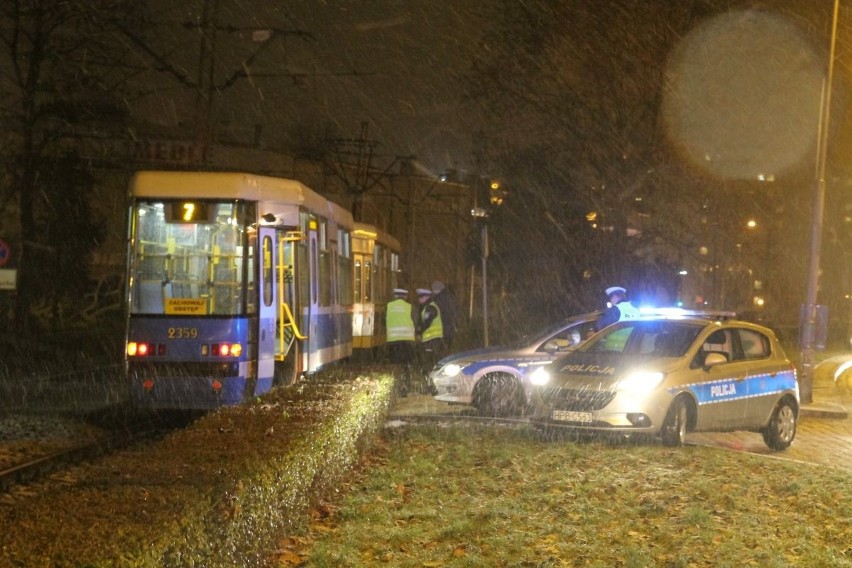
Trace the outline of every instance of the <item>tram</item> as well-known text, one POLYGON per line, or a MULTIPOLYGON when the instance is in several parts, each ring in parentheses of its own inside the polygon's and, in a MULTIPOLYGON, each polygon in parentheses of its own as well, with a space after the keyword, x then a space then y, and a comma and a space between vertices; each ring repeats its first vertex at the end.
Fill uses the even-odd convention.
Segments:
POLYGON ((143 408, 206 409, 238 403, 268 391, 275 384, 289 384, 329 363, 351 356, 353 345, 353 231, 356 226, 350 213, 297 181, 240 173, 143 171, 131 180, 127 277, 126 367, 132 403, 143 408))
POLYGON ((354 264, 353 347, 373 356, 376 349, 382 346, 386 340, 385 308, 390 298, 391 291, 398 286, 398 277, 400 270, 400 244, 394 237, 372 225, 356 222, 352 234, 354 264))

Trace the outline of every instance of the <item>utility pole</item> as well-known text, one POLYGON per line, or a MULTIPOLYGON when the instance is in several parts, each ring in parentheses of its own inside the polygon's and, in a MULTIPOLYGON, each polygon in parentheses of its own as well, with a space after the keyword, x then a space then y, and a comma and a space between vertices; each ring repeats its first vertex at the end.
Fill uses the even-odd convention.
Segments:
POLYGON ((817 303, 818 299, 820 257, 825 195, 825 178, 834 63, 840 0, 835 0, 834 4, 827 79, 824 83, 821 101, 817 161, 816 183, 814 195, 809 267, 806 300, 801 312, 801 333, 800 342, 802 350, 801 354, 802 374, 800 383, 801 391, 800 395, 803 403, 812 403, 813 390, 817 324, 820 307, 817 303))
POLYGON ((488 230, 488 211, 486 208, 477 206, 471 212, 472 215, 480 224, 481 248, 481 268, 482 290, 482 302, 483 342, 484 348, 489 346, 488 294, 487 273, 487 266, 489 253, 488 230))
POLYGON ((196 83, 195 123, 198 142, 202 148, 201 157, 202 162, 206 162, 209 148, 212 141, 212 120, 214 87, 216 68, 216 37, 217 29, 216 24, 219 0, 205 0, 203 4, 201 21, 198 31, 200 38, 198 65, 196 83))

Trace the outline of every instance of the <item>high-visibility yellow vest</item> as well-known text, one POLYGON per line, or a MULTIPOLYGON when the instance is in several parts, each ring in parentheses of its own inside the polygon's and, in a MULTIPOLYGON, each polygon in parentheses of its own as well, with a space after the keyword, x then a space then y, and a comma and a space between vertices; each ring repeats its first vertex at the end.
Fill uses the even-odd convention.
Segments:
POLYGON ((615 305, 618 307, 618 321, 623 321, 627 319, 636 319, 642 315, 638 308, 631 303, 626 300, 615 305))
POLYGON ((421 340, 422 342, 426 342, 435 339, 443 338, 443 326, 440 307, 434 301, 430 301, 428 305, 434 306, 437 312, 437 316, 432 321, 427 329, 423 330, 421 340))
POLYGON ((415 329, 412 317, 412 305, 400 297, 391 301, 387 304, 386 313, 387 342, 406 341, 415 341, 415 329))
POLYGON ((634 306, 631 302, 627 301, 623 301, 616 305, 619 310, 619 321, 623 321, 627 319, 634 319, 642 316, 638 308, 634 306))

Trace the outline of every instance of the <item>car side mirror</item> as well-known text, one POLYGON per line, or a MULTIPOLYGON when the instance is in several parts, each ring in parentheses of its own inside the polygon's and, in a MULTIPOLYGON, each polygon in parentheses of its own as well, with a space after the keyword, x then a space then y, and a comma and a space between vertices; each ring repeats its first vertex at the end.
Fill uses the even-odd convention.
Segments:
POLYGON ((556 339, 551 339, 544 343, 542 347, 543 350, 548 353, 554 353, 559 351, 559 345, 556 339))
POLYGON ((724 354, 716 352, 710 352, 705 356, 704 363, 704 368, 708 369, 713 366, 728 362, 727 358, 724 354))

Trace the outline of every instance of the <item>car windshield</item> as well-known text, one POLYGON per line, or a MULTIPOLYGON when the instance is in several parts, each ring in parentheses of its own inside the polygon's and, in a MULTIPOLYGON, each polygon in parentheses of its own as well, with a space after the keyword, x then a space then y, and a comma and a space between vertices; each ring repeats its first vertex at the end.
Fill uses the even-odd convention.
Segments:
POLYGON ((636 355, 647 355, 657 357, 678 357, 683 356, 695 340, 704 325, 684 321, 664 320, 635 320, 614 325, 607 329, 600 335, 581 348, 582 352, 597 353, 618 353, 636 355))
POLYGON ((531 345, 539 344, 552 336, 558 332, 570 326, 580 324, 594 318, 596 314, 592 313, 574 317, 557 323, 540 330, 527 334, 507 346, 513 348, 522 348, 531 345))

